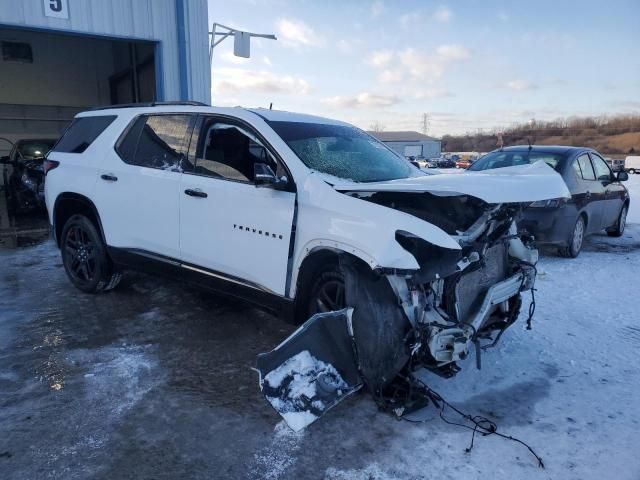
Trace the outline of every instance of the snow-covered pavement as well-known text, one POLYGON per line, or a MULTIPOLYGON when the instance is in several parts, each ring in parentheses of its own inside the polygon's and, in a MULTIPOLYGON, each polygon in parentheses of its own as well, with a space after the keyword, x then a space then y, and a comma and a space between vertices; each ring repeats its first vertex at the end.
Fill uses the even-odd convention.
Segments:
POLYGON ((103 296, 80 295, 67 281, 53 242, 12 250, 0 249, 0 479, 45 478, 105 478, 408 479, 483 479, 640 480, 640 318, 637 288, 640 272, 640 174, 626 182, 633 195, 628 228, 623 238, 591 237, 578 259, 564 259, 547 252, 541 257, 533 331, 524 330, 524 318, 506 332, 499 346, 483 355, 483 370, 477 371, 470 357, 457 377, 447 381, 427 373, 428 384, 461 410, 493 419, 501 432, 528 442, 542 457, 547 469, 541 470, 524 446, 496 437, 476 437, 474 450, 466 454, 471 432, 443 423, 432 408, 424 412, 425 423, 402 422, 378 411, 368 395, 352 396, 300 434, 290 431, 261 395, 253 367, 257 353, 270 350, 294 329, 260 310, 163 280, 135 274, 129 275, 118 290, 103 296))

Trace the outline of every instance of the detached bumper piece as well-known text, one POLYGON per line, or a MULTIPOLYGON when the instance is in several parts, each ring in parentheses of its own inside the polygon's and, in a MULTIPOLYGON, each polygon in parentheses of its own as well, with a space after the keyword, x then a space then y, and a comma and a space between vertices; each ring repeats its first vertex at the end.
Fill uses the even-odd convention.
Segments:
POLYGON ((362 384, 358 371, 351 332, 351 308, 339 311, 317 314, 312 317, 301 327, 271 352, 260 354, 257 359, 257 367, 260 377, 259 381, 261 390, 269 403, 283 418, 290 428, 297 432, 309 425, 346 397, 359 389, 362 384))

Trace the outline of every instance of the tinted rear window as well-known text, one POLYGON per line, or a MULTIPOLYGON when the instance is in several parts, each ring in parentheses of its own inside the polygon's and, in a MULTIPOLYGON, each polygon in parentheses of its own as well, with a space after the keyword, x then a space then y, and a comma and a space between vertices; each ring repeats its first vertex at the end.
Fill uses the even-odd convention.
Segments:
POLYGON ((65 133, 52 150, 56 152, 69 153, 83 153, 91 144, 116 118, 116 116, 92 116, 86 117, 76 118, 65 132, 65 133))
POLYGON ((489 153, 478 160, 468 169, 471 171, 478 171, 515 166, 529 164, 539 161, 543 161, 553 168, 557 170, 565 155, 535 151, 531 151, 499 151, 489 153))

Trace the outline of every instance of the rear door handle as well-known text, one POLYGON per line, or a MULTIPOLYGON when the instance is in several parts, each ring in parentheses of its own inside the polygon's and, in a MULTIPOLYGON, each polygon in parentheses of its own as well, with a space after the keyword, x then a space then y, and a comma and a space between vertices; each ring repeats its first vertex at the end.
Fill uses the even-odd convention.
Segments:
POLYGON ((101 177, 102 180, 113 182, 117 181, 118 179, 117 177, 111 174, 102 174, 101 177))
POLYGON ((185 189, 184 193, 189 196, 201 198, 206 198, 208 197, 207 193, 206 193, 199 189, 185 189))

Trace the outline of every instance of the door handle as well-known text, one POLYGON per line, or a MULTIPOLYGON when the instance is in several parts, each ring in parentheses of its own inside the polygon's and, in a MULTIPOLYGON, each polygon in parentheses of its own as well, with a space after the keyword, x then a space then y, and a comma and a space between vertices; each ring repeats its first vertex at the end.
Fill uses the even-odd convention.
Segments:
POLYGON ((587 191, 585 195, 585 197, 587 200, 591 198, 591 192, 589 191, 587 191))
POLYGON ((117 177, 111 174, 102 174, 101 177, 102 180, 113 182, 117 181, 118 179, 117 177))
POLYGON ((184 193, 189 196, 201 198, 206 198, 208 197, 207 193, 204 192, 198 189, 185 189, 184 193))

